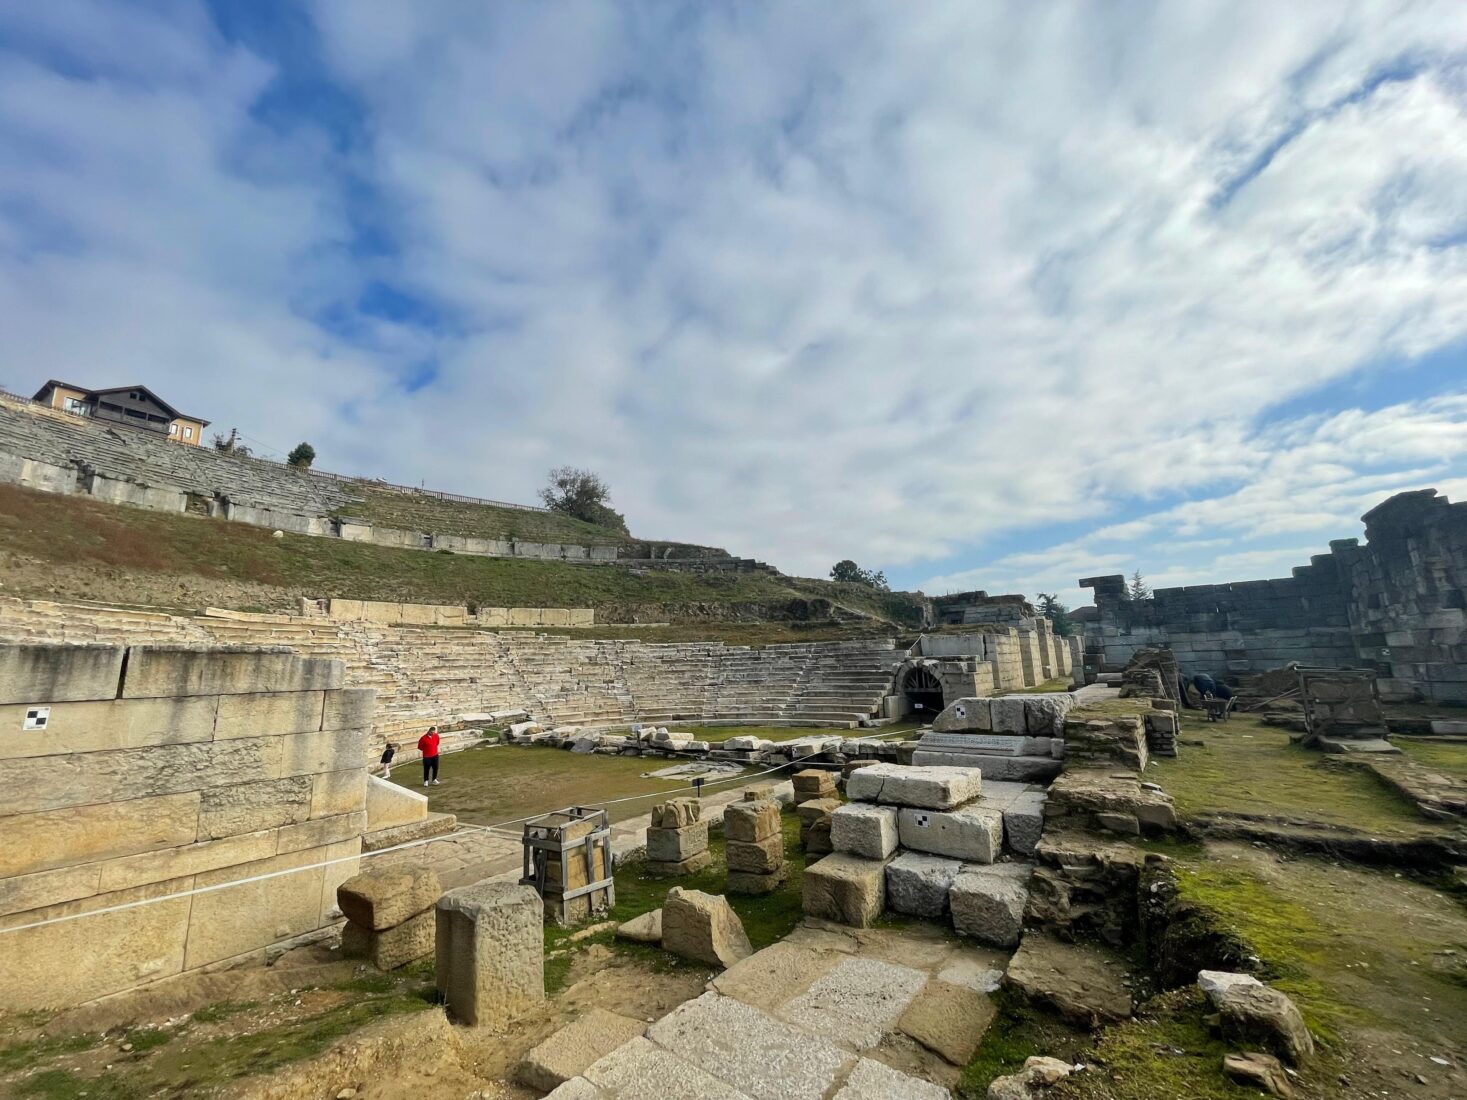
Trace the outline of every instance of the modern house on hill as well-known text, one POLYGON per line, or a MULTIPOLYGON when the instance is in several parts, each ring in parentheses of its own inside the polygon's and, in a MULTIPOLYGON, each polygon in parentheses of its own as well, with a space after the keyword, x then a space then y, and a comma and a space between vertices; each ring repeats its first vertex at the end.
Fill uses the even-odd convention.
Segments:
POLYGON ((192 445, 201 445, 204 429, 210 422, 178 411, 141 384, 95 390, 52 379, 34 394, 33 400, 70 413, 121 423, 167 435, 170 439, 192 445))

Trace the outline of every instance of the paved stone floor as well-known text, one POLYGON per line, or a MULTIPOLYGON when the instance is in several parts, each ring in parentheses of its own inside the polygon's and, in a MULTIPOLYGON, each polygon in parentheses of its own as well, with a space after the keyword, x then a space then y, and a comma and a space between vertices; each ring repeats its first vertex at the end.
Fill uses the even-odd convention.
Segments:
POLYGON ((943 1100, 995 1012, 990 997, 1007 962, 1006 954, 959 941, 949 930, 921 924, 899 929, 856 929, 808 920, 784 940, 745 959, 713 979, 704 995, 681 1005, 636 1038, 602 1056, 550 1094, 552 1100, 643 1100, 647 1097, 713 1097, 722 1100, 943 1100))

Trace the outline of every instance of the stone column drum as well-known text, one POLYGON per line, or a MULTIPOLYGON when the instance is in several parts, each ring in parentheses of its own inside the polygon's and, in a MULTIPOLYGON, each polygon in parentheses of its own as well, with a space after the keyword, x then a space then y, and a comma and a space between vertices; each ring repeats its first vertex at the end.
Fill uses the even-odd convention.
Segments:
POLYGON ((466 1024, 477 1025, 518 1011, 544 998, 543 904, 531 886, 485 882, 447 892, 436 904, 436 986, 452 1013, 466 1024))

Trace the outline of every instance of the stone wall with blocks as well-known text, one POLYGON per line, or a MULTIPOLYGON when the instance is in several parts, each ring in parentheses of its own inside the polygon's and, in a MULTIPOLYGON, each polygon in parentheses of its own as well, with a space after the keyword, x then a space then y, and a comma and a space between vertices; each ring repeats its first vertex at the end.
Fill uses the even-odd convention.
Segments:
POLYGON ((345 687, 345 665, 339 660, 303 658, 283 647, 246 649, 103 645, 0 645, 0 755, 8 773, 0 820, 0 1009, 27 1010, 78 1004, 189 971, 222 967, 334 923, 336 885, 355 874, 366 820, 367 742, 374 712, 374 691, 345 687), (254 879, 246 884, 120 909, 128 903, 254 879), (262 879, 266 875, 332 860, 344 862, 262 879))

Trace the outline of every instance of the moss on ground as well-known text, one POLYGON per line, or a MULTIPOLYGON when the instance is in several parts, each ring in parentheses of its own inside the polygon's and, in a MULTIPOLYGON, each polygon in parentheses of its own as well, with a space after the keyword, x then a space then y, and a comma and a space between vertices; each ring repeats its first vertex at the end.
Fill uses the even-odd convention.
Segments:
POLYGON ((996 1077, 1017 1072, 1028 1057, 1048 1056, 1072 1060, 1089 1044, 1089 1032, 1070 1025, 1055 1015, 1031 1005, 1022 994, 1004 987, 993 995, 998 1012, 971 1061, 962 1072, 957 1093, 966 1100, 982 1100, 991 1081, 996 1077))
POLYGON ((1419 738, 1398 736, 1393 738, 1393 743, 1402 748, 1408 759, 1415 763, 1431 768, 1453 777, 1467 780, 1467 743, 1444 742, 1423 737, 1419 738))
POLYGON ((1439 827, 1423 820, 1413 805, 1357 768, 1339 766, 1326 755, 1290 743, 1287 731, 1266 726, 1257 718, 1241 715, 1225 723, 1210 723, 1188 715, 1183 718, 1178 758, 1154 758, 1146 774, 1167 789, 1182 816, 1232 815, 1320 825, 1361 834, 1393 838, 1414 837, 1441 831, 1439 827))

